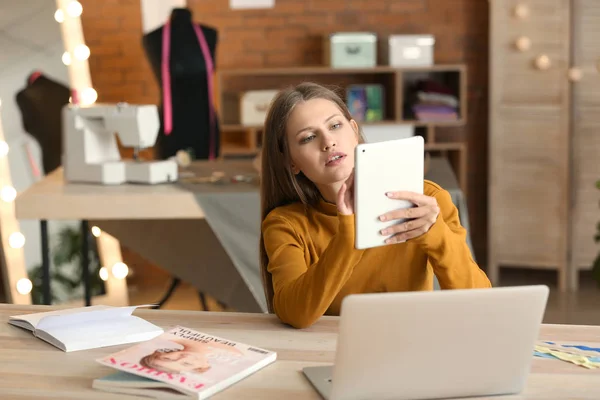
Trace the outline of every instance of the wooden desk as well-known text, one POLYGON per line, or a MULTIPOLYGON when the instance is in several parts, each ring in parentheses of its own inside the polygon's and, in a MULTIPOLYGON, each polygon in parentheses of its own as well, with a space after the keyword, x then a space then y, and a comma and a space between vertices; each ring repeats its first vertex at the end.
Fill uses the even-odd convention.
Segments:
MULTIPOLYGON (((246 183, 227 185, 195 184, 192 191, 183 181, 171 184, 148 185, 134 184, 112 185, 90 184, 72 184, 65 181, 61 167, 20 194, 15 201, 16 219, 63 220, 78 220, 89 221, 90 226, 94 225, 116 238, 124 245, 205 293, 209 294, 234 309, 246 312, 266 311, 266 305, 262 291, 255 293, 247 283, 247 277, 242 277, 236 267, 205 219, 205 214, 194 191, 206 193, 227 193, 249 190, 246 183)), ((239 174, 257 174, 248 160, 220 160, 215 162, 202 161, 194 162, 188 170, 198 176, 210 176, 213 171, 222 171, 228 176, 239 174)), ((103 265, 111 265, 115 262, 105 262, 100 255, 103 265)), ((49 252, 47 248, 42 250, 45 255, 49 252)))
MULTIPOLYGON (((137 310, 135 314, 165 328, 179 324, 208 333, 278 351, 278 361, 217 395, 214 399, 320 399, 301 372, 304 366, 329 364, 333 362, 339 321, 338 317, 324 317, 309 329, 297 330, 281 325, 274 315, 258 314, 149 310, 137 310)), ((125 345, 79 352, 65 353, 32 336, 29 332, 7 324, 8 316, 48 310, 46 306, 28 306, 0 305, 0 398, 21 400, 46 398, 75 399, 136 399, 132 397, 112 395, 91 389, 93 379, 109 373, 113 370, 98 364, 93 360, 130 346, 125 345)), ((535 358, 527 388, 521 396, 494 397, 499 400, 526 399, 552 400, 577 399, 600 399, 600 370, 589 370, 557 360, 535 358)), ((557 325, 543 325, 540 339, 580 342, 600 342, 600 327, 557 325)))
MULTIPOLYGON (((233 184, 192 184, 183 182, 164 185, 120 185, 114 186, 65 183, 60 169, 18 196, 16 203, 17 219, 77 219, 88 220, 152 262, 163 267, 176 276, 238 311, 254 312, 267 310, 260 275, 258 247, 260 226, 260 199, 256 182, 233 184), (209 206, 214 202, 222 204, 219 209, 209 206)), ((449 164, 444 158, 433 157, 425 176, 448 190, 459 211, 462 224, 467 230, 467 243, 471 247, 466 202, 449 164)), ((229 176, 240 174, 248 176, 257 175, 250 160, 221 160, 215 162, 201 161, 193 163, 189 170, 199 177, 209 177, 213 171, 220 171, 229 176)))
MULTIPOLYGON (((160 219, 201 219, 205 216, 192 191, 186 189, 176 183, 172 184, 145 185, 141 184, 105 185, 97 184, 72 184, 65 182, 62 168, 58 168, 43 179, 33 185, 18 196, 15 203, 16 217, 20 219, 75 220, 83 219, 92 220, 137 220, 160 219)), ((192 169, 196 174, 209 176, 212 171, 222 171, 229 174, 253 171, 251 161, 220 160, 215 162, 200 161, 194 163, 192 169)), ((214 186, 203 184, 201 190, 215 190, 214 186)), ((216 190, 225 190, 220 185, 216 190)))

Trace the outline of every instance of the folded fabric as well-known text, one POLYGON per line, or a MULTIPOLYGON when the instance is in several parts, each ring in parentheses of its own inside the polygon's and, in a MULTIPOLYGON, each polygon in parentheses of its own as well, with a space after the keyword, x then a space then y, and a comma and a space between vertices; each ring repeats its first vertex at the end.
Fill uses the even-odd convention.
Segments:
POLYGON ((419 112, 415 114, 417 120, 422 121, 455 121, 458 119, 458 115, 455 113, 451 114, 441 113, 419 112))
POLYGON ((420 104, 415 104, 413 107, 413 111, 418 112, 431 112, 445 114, 449 114, 456 113, 456 108, 443 105, 422 104, 418 103, 420 104))
POLYGON ((534 355, 546 358, 547 356, 551 356, 557 359, 567 362, 589 369, 596 369, 600 368, 600 363, 596 362, 597 358, 595 357, 592 358, 577 354, 554 350, 544 346, 536 345, 535 348, 534 355))
POLYGON ((439 104, 446 105, 452 107, 458 107, 459 103, 457 97, 450 95, 420 91, 416 93, 420 104, 439 104))

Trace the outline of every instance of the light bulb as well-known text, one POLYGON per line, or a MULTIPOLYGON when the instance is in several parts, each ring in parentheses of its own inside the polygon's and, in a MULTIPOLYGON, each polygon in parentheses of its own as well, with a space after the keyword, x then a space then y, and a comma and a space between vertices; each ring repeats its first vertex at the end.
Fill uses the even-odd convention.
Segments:
POLYGON ((90 105, 96 102, 98 96, 96 91, 92 88, 86 88, 82 90, 81 95, 81 103, 84 105, 90 105))
POLYGON ((64 65, 68 66, 70 65, 72 60, 71 55, 69 52, 64 52, 62 56, 62 61, 64 65))
POLYGON ((75 58, 81 61, 86 60, 90 55, 90 51, 89 47, 84 44, 80 44, 76 46, 74 50, 74 54, 75 58))
POLYGON ((1 189, 0 194, 0 198, 4 201, 8 203, 8 202, 12 202, 16 197, 17 196, 17 192, 15 188, 11 186, 5 186, 1 189))
POLYGON ((63 10, 59 9, 55 11, 54 17, 56 21, 56 22, 60 23, 64 22, 64 14, 63 10))
POLYGON ((23 247, 25 243, 25 238, 23 234, 19 232, 13 232, 9 237, 9 245, 14 249, 18 249, 23 247))
POLYGON ((118 262, 113 265, 112 269, 112 273, 115 278, 119 279, 123 279, 128 276, 129 271, 128 266, 122 262, 118 262))
POLYGON ((101 267, 99 271, 99 275, 100 277, 103 281, 107 281, 109 277, 109 275, 108 271, 106 267, 101 267))
POLYGON ((82 13, 82 8, 83 10, 82 4, 75 0, 69 3, 66 8, 67 14, 72 17, 79 17, 82 13))
POLYGON ((92 234, 96 237, 99 237, 101 233, 101 229, 99 227, 95 226, 94 225, 91 229, 92 234))
POLYGON ((18 292, 22 295, 26 295, 30 293, 33 287, 32 282, 28 279, 26 278, 22 278, 17 282, 16 287, 18 292))
POLYGON ((9 147, 6 141, 0 141, 0 157, 3 157, 7 155, 9 151, 9 147))

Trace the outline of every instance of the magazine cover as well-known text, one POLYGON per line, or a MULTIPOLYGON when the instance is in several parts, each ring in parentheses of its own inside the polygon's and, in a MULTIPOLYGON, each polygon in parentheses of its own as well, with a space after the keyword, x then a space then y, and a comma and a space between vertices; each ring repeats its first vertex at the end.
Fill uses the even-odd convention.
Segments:
POLYGON ((232 384, 275 361, 277 353, 263 349, 232 341, 179 326, 178 326, 157 337, 124 350, 97 360, 101 364, 132 374, 167 383, 187 393, 204 393, 210 395, 232 384))

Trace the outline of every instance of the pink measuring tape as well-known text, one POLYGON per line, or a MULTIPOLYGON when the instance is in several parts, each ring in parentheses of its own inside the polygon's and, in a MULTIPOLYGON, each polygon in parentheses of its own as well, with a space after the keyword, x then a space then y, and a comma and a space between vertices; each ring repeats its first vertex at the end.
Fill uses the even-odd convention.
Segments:
MULTIPOLYGON (((166 135, 171 134, 173 126, 172 105, 170 77, 170 48, 171 26, 170 19, 164 24, 162 39, 162 64, 161 68, 163 92, 164 130, 166 135)), ((200 27, 196 24, 192 23, 194 29, 206 63, 207 82, 208 86, 209 122, 210 127, 209 140, 209 160, 215 159, 215 113, 212 101, 213 97, 213 84, 212 77, 214 69, 214 64, 204 35, 200 27)))

